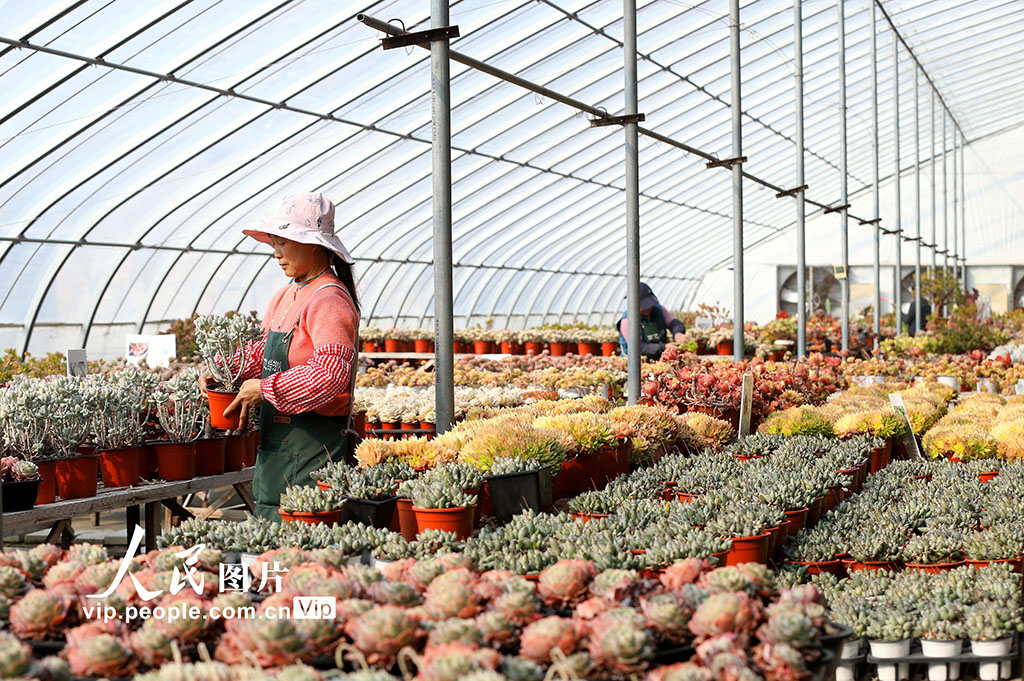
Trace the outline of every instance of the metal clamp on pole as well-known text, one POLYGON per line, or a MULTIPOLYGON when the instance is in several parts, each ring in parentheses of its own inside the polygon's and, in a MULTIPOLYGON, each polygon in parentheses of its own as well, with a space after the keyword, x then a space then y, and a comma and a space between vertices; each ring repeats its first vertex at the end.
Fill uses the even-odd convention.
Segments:
POLYGON ((786 190, 776 193, 776 198, 781 198, 794 196, 798 193, 807 190, 809 186, 805 184, 803 185, 792 189, 786 190))
POLYGON ((706 168, 725 167, 731 168, 736 165, 740 165, 748 161, 747 156, 740 156, 740 157, 710 161, 706 163, 706 168))
POLYGON ((901 229, 890 230, 883 227, 878 227, 883 233, 889 235, 897 235, 902 233, 901 229))
POLYGON ((824 214, 834 213, 842 211, 851 208, 851 203, 847 203, 839 206, 829 207, 824 208, 824 214))
POLYGON ((640 113, 621 116, 589 119, 590 127, 594 128, 615 125, 624 125, 630 123, 636 123, 645 121, 645 114, 640 113))
POLYGON ((438 41, 444 41, 461 36, 457 25, 401 34, 381 39, 382 48, 386 50, 417 45, 426 45, 438 41))
POLYGON ((859 223, 861 225, 876 225, 881 222, 881 218, 874 218, 876 219, 864 220, 860 220, 859 223))

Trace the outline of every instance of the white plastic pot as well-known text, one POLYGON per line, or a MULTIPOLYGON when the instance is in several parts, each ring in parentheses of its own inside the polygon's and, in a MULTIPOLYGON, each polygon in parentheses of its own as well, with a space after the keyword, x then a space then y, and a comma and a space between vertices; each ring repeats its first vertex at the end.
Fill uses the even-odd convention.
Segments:
MULTIPOLYGON (((975 656, 986 657, 1009 654, 1012 646, 1012 637, 1003 637, 1005 638, 989 641, 971 641, 971 651, 975 656)), ((979 676, 982 681, 997 681, 1010 678, 1011 672, 1011 660, 1000 662, 985 662, 979 663, 979 676)))
POLYGON ((937 376, 937 382, 948 386, 952 388, 959 393, 960 390, 960 383, 958 379, 954 377, 950 376, 937 376))
MULTIPOLYGON (((905 657, 910 654, 911 638, 900 641, 877 641, 873 640, 869 642, 872 656, 881 659, 887 659, 905 657)), ((905 681, 909 676, 909 663, 893 664, 878 664, 877 666, 877 675, 880 681, 905 681)))
MULTIPOLYGON (((947 658, 961 654, 963 647, 963 640, 933 640, 921 639, 922 654, 927 657, 940 658, 947 658)), ((930 681, 957 681, 960 677, 960 663, 954 662, 950 663, 928 663, 928 677, 930 681)))
POLYGON ((256 564, 260 554, 241 552, 240 555, 240 562, 242 566, 246 568, 251 572, 252 570, 252 566, 256 564))
POLYGON ((855 660, 860 656, 864 639, 856 639, 845 641, 841 649, 840 660, 836 669, 835 681, 855 681, 858 663, 859 662, 847 660, 855 660))

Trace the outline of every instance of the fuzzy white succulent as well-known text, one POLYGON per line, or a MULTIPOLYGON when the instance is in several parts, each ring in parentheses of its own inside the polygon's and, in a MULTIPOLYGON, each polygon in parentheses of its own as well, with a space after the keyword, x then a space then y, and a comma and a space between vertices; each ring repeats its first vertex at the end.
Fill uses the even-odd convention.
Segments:
POLYGON ((208 403, 205 399, 197 381, 201 371, 193 366, 185 369, 175 377, 158 387, 154 392, 151 399, 162 428, 175 442, 187 442, 197 439, 202 433, 209 411, 208 403))
POLYGON ((195 322, 197 345, 209 371, 218 382, 223 390, 230 392, 235 390, 247 361, 252 342, 260 338, 262 334, 262 330, 258 323, 250 317, 241 315, 229 317, 217 315, 200 315, 195 322))

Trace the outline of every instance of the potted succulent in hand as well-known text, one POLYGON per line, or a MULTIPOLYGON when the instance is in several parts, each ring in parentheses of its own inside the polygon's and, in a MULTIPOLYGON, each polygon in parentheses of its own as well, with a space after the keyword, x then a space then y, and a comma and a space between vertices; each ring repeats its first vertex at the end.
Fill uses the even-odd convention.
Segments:
POLYGON ((195 440, 201 435, 208 413, 207 403, 198 385, 199 369, 192 367, 186 369, 154 391, 152 399, 161 426, 168 436, 169 440, 152 443, 157 457, 158 475, 165 480, 189 480, 195 475, 195 440))
POLYGON ((2 469, 3 501, 3 513, 29 510, 34 506, 38 497, 41 480, 37 466, 32 462, 11 457, 3 457, 0 461, 0 469, 2 469))
POLYGON ((412 501, 412 509, 415 515, 419 533, 432 529, 444 530, 453 533, 460 539, 466 539, 472 536, 474 512, 478 499, 475 495, 467 494, 456 485, 448 484, 439 480, 430 481, 416 480, 410 490, 412 501))
POLYGON ((505 456, 494 458, 489 473, 485 478, 496 518, 505 523, 522 511, 529 509, 539 513, 550 502, 552 482, 550 470, 537 459, 514 456, 505 456))
POLYGON ((345 505, 345 499, 333 489, 324 490, 314 486, 302 486, 294 485, 289 487, 281 494, 279 512, 284 522, 299 522, 309 524, 320 524, 335 525, 340 523, 342 512, 345 505))
POLYGON ((239 417, 237 413, 232 417, 224 417, 224 410, 237 398, 237 388, 252 351, 253 343, 261 337, 262 331, 257 321, 251 317, 238 314, 229 317, 214 315, 200 315, 195 322, 197 345, 209 371, 218 385, 208 385, 206 391, 209 403, 211 427, 236 431, 239 427, 239 417))
MULTIPOLYGON (((935 604, 923 609, 921 615, 919 636, 922 655, 935 658, 950 658, 961 654, 965 632, 963 621, 950 615, 947 604, 935 604)), ((960 662, 937 662, 928 664, 928 681, 957 681, 960 677, 960 662)))

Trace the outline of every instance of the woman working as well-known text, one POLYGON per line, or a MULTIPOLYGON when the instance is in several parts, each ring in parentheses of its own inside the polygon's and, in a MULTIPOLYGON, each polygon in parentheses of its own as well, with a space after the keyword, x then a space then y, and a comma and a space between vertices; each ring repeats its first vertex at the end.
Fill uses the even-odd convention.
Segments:
MULTIPOLYGON (((274 258, 292 282, 273 295, 263 320, 264 336, 252 346, 237 399, 224 411, 227 417, 239 410, 242 424, 250 411, 259 408, 260 443, 252 488, 258 515, 279 521, 279 496, 287 485, 313 484, 308 474, 332 460, 343 459, 348 432, 359 310, 350 255, 334 232, 334 205, 320 193, 287 196, 276 213, 243 233, 272 246, 274 258)), ((212 378, 208 373, 199 380, 204 388, 212 378)))

